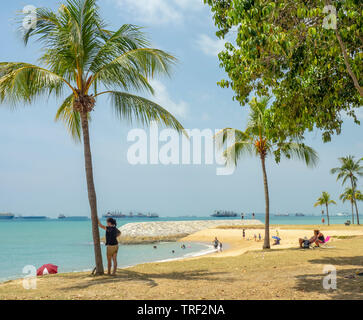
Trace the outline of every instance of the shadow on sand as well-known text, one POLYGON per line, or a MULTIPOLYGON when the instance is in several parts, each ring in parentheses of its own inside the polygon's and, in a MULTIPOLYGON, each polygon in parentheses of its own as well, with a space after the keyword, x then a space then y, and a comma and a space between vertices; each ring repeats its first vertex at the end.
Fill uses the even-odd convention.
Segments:
MULTIPOLYGON (((158 286, 157 279, 171 280, 194 281, 202 280, 215 281, 227 281, 225 282, 233 281, 234 279, 225 277, 226 273, 222 272, 209 272, 206 270, 200 270, 180 272, 160 273, 144 273, 127 270, 119 269, 115 276, 104 276, 96 277, 89 275, 82 276, 74 275, 75 280, 81 282, 73 286, 62 288, 62 290, 86 289, 90 287, 102 284, 113 284, 122 282, 123 283, 130 281, 146 282, 149 287, 154 287, 158 286), (224 275, 222 280, 219 275, 224 275)), ((67 279, 71 279, 73 276, 68 276, 67 279)))
POLYGON ((313 264, 317 264, 325 266, 330 265, 337 267, 337 289, 335 290, 329 289, 328 291, 323 288, 323 278, 328 275, 323 273, 323 268, 319 274, 314 273, 301 275, 297 276, 297 284, 295 289, 306 293, 314 293, 329 294, 332 299, 355 299, 363 300, 363 276, 356 275, 357 271, 363 272, 363 256, 358 256, 354 257, 326 257, 308 261, 313 264))

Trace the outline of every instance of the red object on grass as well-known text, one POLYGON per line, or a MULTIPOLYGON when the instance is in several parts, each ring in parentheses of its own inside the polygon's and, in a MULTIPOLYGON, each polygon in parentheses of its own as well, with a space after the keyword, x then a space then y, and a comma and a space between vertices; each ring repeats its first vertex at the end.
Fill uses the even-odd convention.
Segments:
POLYGON ((51 264, 45 264, 37 270, 37 276, 40 276, 48 274, 57 274, 58 272, 58 266, 51 264))

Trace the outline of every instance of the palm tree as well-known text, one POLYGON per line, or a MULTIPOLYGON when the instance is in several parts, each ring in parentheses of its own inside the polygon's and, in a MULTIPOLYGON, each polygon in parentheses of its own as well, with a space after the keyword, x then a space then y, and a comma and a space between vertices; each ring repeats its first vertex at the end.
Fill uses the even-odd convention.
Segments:
MULTIPOLYGON (((250 108, 249 122, 245 131, 230 128, 226 128, 217 133, 215 137, 219 142, 221 149, 227 141, 233 136, 234 140, 231 146, 227 147, 224 152, 224 156, 226 160, 226 165, 231 164, 237 165, 238 161, 242 155, 247 154, 257 156, 260 158, 262 169, 265 198, 265 236, 263 248, 268 250, 270 247, 269 223, 270 209, 269 190, 266 167, 266 161, 267 157, 276 154, 282 155, 289 159, 296 158, 304 161, 309 166, 313 166, 317 163, 318 157, 316 152, 311 148, 302 143, 297 139, 291 138, 291 141, 280 143, 275 142, 274 135, 274 129, 270 129, 273 125, 271 127, 271 120, 269 116, 269 110, 268 106, 269 102, 269 97, 263 97, 259 100, 252 98, 249 104, 250 108)), ((275 161, 279 162, 279 157, 276 157, 275 161)))
POLYGON ((40 96, 54 95, 65 99, 57 111, 56 120, 64 121, 74 139, 79 141, 83 140, 86 177, 91 215, 96 268, 96 274, 100 275, 104 273, 99 236, 96 193, 94 183, 89 131, 89 121, 99 96, 108 95, 116 116, 130 121, 134 118, 143 124, 148 124, 152 121, 157 121, 180 132, 183 128, 179 122, 166 110, 155 103, 132 93, 140 91, 154 93, 149 81, 152 77, 169 73, 170 67, 177 61, 174 57, 163 51, 151 48, 149 42, 138 26, 124 24, 116 31, 109 30, 100 16, 96 0, 68 0, 56 11, 44 8, 36 9, 37 23, 35 28, 24 32, 25 45, 31 37, 35 37, 42 45, 42 55, 39 60, 40 66, 23 62, 0 62, 0 101, 15 105, 21 103, 30 103, 40 96), (67 89, 69 94, 63 96, 67 89))
POLYGON ((317 199, 317 201, 314 205, 314 207, 321 206, 325 205, 326 206, 326 210, 328 222, 328 225, 330 225, 330 221, 329 212, 328 208, 330 204, 336 204, 336 202, 330 198, 330 194, 326 192, 323 192, 321 196, 317 199))
POLYGON ((346 188, 344 193, 340 195, 340 201, 341 199, 344 204, 347 200, 348 201, 351 203, 352 217, 352 221, 353 225, 355 223, 354 214, 354 201, 362 201, 363 199, 363 194, 358 190, 355 191, 355 193, 353 191, 353 189, 351 188, 346 188))
POLYGON ((361 165, 362 159, 356 161, 354 156, 349 156, 345 157, 338 158, 342 166, 335 168, 331 169, 331 174, 337 174, 337 181, 341 179, 343 185, 349 181, 351 185, 353 200, 354 205, 356 210, 357 224, 360 225, 358 208, 355 197, 355 192, 357 185, 358 177, 363 177, 363 166, 361 165))

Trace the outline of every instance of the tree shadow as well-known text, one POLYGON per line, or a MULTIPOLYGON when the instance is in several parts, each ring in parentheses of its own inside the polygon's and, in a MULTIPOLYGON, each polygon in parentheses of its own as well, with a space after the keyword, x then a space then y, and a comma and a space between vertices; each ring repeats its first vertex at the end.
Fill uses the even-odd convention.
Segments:
POLYGON ((328 294, 332 299, 347 300, 363 300, 363 276, 359 276, 355 273, 358 271, 363 272, 363 256, 357 256, 355 257, 326 257, 318 259, 309 260, 310 263, 322 265, 331 265, 336 267, 353 266, 349 268, 341 268, 337 270, 337 278, 336 280, 337 288, 326 290, 323 286, 323 280, 328 274, 325 275, 322 268, 321 273, 313 273, 296 276, 297 282, 295 289, 305 293, 320 293, 324 295, 328 294))
POLYGON ((226 275, 226 272, 210 272, 206 270, 187 271, 181 272, 159 273, 144 273, 132 271, 131 270, 119 269, 115 276, 101 276, 99 277, 86 275, 84 276, 71 276, 66 278, 68 279, 73 277, 74 279, 82 282, 73 286, 67 287, 60 289, 67 291, 77 289, 85 289, 102 284, 110 284, 130 282, 134 281, 139 282, 145 282, 150 288, 158 286, 157 279, 192 281, 202 280, 215 281, 224 281, 229 282, 235 280, 234 278, 223 277, 223 279, 219 278, 218 275, 226 275))

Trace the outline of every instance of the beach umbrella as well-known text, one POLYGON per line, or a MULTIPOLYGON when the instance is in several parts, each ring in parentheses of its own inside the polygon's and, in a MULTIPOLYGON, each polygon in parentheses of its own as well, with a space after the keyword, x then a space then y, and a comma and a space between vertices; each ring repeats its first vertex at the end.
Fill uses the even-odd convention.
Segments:
POLYGON ((58 272, 58 266, 51 264, 45 264, 37 270, 37 276, 47 275, 48 274, 57 274, 58 272))

